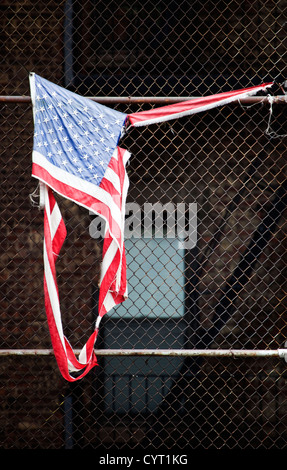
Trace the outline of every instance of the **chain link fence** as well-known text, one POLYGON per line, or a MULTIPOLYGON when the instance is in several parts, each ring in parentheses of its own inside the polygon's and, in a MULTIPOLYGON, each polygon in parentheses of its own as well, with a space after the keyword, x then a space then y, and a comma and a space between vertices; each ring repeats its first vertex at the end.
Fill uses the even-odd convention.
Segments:
MULTIPOLYGON (((160 447, 186 449, 281 449, 287 447, 286 361, 278 356, 218 356, 216 350, 275 351, 284 347, 287 336, 286 319, 286 103, 285 99, 286 59, 286 2, 237 1, 147 2, 20 0, 16 2, 1 0, 0 11, 2 52, 0 82, 1 86, 1 239, 0 272, 1 292, 0 329, 0 363, 1 385, 0 446, 5 449, 52 448, 156 449, 160 447), (43 300, 43 264, 42 260, 43 214, 37 207, 37 182, 30 177, 33 128, 28 75, 31 71, 82 95, 104 100, 108 106, 129 113, 189 97, 206 95, 274 81, 270 94, 281 99, 232 104, 186 118, 133 130, 122 139, 121 146, 130 151, 128 204, 137 204, 143 220, 145 204, 162 204, 163 237, 127 237, 126 244, 130 298, 104 317, 96 347, 102 350, 214 350, 215 355, 98 355, 99 366, 78 383, 68 384, 60 375, 53 355, 36 353, 51 348, 43 300), (178 236, 168 237, 165 204, 196 208, 196 245, 185 249, 178 236)), ((85 344, 96 318, 101 252, 101 239, 91 235, 92 216, 78 206, 57 196, 67 228, 68 235, 57 266, 64 330, 74 346, 85 344)))

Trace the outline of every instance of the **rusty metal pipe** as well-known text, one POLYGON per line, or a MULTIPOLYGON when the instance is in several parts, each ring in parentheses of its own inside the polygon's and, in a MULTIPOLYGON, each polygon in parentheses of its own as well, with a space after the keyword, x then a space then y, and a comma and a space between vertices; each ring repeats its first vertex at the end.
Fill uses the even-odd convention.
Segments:
MULTIPOLYGON (((146 103, 151 104, 159 104, 164 105, 176 103, 178 102, 192 100, 198 97, 132 97, 128 96, 124 97, 108 97, 100 96, 98 97, 86 97, 92 100, 102 104, 142 104, 146 103)), ((254 97, 246 97, 234 102, 235 103, 241 102, 239 103, 247 105, 262 103, 263 104, 268 104, 269 100, 268 96, 258 96, 254 97)), ((0 96, 0 102, 9 103, 31 103, 31 96, 0 96)), ((272 96, 273 104, 287 104, 287 95, 280 95, 278 96, 272 96)))
MULTIPOLYGON (((203 356, 204 357, 277 357, 282 358, 287 356, 287 349, 265 350, 218 349, 99 349, 95 349, 95 354, 99 356, 154 356, 189 357, 203 356)), ((0 349, 0 356, 49 356, 54 354, 53 349, 0 349)), ((79 354, 80 350, 76 349, 74 354, 79 354)))

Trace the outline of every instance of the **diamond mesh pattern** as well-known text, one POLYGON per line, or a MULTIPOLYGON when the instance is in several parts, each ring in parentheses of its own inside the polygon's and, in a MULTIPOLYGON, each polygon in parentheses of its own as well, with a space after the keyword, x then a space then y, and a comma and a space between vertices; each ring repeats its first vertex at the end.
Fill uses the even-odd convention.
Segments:
MULTIPOLYGON (((1 253, 0 257, 1 307, 1 349, 33 349, 51 348, 43 303, 42 274, 43 213, 30 203, 37 182, 31 180, 32 114, 29 96, 28 72, 32 71, 83 95, 110 98, 108 105, 129 113, 155 106, 153 98, 162 98, 198 96, 275 81, 271 94, 284 95, 286 74, 286 2, 188 1, 129 2, 26 0, 14 2, 2 0, 0 7, 2 54, 0 81, 2 90, 1 107, 1 253)), ((184 251, 177 238, 127 239, 128 273, 131 298, 104 318, 97 347, 112 349, 275 349, 284 347, 286 336, 286 138, 286 104, 267 104, 246 105, 237 103, 187 118, 130 131, 120 143, 133 154, 128 169, 130 181, 128 202, 138 204, 143 218, 145 204, 197 204, 197 245, 184 251)), ((69 385, 60 377, 53 357, 8 356, 0 356, 2 412, 0 419, 2 448, 134 448, 229 449, 286 448, 286 363, 283 359, 259 358, 107 357, 98 357, 100 365, 78 384, 69 385)), ((101 253, 101 241, 90 236, 89 229, 93 219, 87 211, 57 196, 69 234, 57 266, 58 281, 65 332, 74 346, 83 345, 90 334, 96 314, 101 253)))

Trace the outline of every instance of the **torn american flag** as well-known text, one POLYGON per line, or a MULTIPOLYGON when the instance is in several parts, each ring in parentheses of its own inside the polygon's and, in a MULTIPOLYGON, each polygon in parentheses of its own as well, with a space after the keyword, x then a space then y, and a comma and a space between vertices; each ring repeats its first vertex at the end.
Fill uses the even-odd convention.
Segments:
POLYGON ((52 344, 59 368, 64 378, 70 381, 78 380, 97 364, 94 348, 100 322, 104 314, 127 298, 126 265, 124 243, 125 204, 128 187, 128 179, 125 168, 130 155, 128 151, 117 146, 126 126, 141 126, 169 120, 207 110, 253 94, 272 85, 271 83, 203 98, 197 98, 172 105, 128 115, 111 109, 56 85, 31 72, 30 83, 34 122, 34 139, 32 157, 32 176, 39 180, 44 208, 44 285, 45 305, 52 344), (106 220, 101 271, 98 316, 93 333, 83 347, 78 359, 74 354, 73 349, 63 332, 59 297, 57 285, 55 263, 66 235, 66 229, 58 206, 53 194, 53 190, 106 220))

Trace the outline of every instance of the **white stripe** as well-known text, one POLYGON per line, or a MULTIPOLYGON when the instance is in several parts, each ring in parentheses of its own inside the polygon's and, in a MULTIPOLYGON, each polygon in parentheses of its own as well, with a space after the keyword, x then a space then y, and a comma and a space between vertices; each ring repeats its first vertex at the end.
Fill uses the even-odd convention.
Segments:
POLYGON ((112 294, 109 292, 107 292, 107 294, 104 300, 103 304, 107 312, 113 308, 116 305, 113 298, 112 294))
POLYGON ((124 153, 123 157, 123 161, 124 165, 124 167, 131 156, 130 152, 126 150, 124 153))
MULTIPOLYGON (((122 228, 124 234, 125 220, 125 207, 126 201, 129 185, 129 179, 125 169, 125 175, 123 183, 122 194, 122 228)), ((126 151, 123 158, 124 162, 124 164, 127 162, 130 156, 130 153, 126 151)))
POLYGON ((121 191, 120 180, 118 176, 112 168, 107 168, 104 177, 106 179, 113 185, 117 192, 121 194, 121 191))
POLYGON ((99 328, 102 317, 98 316, 95 324, 95 329, 98 329, 99 328))
POLYGON ((56 325, 64 350, 66 351, 63 331, 61 317, 60 307, 58 297, 58 293, 55 285, 53 276, 51 271, 49 262, 46 249, 46 244, 44 240, 44 269, 46 280, 48 292, 52 310, 56 325))
POLYGON ((35 123, 35 100, 36 94, 35 79, 35 75, 34 73, 30 73, 29 76, 30 87, 31 93, 31 99, 33 106, 32 105, 33 113, 33 117, 35 123))
POLYGON ((62 218, 60 211, 60 210, 57 203, 55 203, 51 216, 49 223, 50 223, 51 239, 53 240, 57 231, 58 228, 61 222, 62 218))
POLYGON ((113 259, 116 254, 118 249, 118 245, 113 241, 112 240, 106 252, 102 261, 101 270, 100 283, 102 283, 102 281, 108 270, 113 259))
POLYGON ((79 362, 83 364, 86 364, 87 363, 87 359, 86 344, 82 349, 79 355, 79 362))
MULTIPOLYGON (((57 167, 50 162, 40 153, 34 150, 33 150, 32 154, 32 158, 33 162, 37 164, 43 168, 50 173, 52 177, 70 186, 87 194, 92 197, 99 199, 102 203, 106 205, 110 208, 112 216, 120 225, 121 216, 121 212, 119 207, 115 203, 111 195, 110 195, 103 189, 91 183, 83 181, 83 180, 57 167)), ((89 208, 89 210, 93 211, 93 207, 89 208)), ((37 179, 41 179, 37 175, 37 179)), ((60 192, 54 188, 52 188, 58 192, 60 192)), ((68 196, 61 194, 65 197, 68 196)), ((75 202, 79 203, 78 201, 75 202)))

